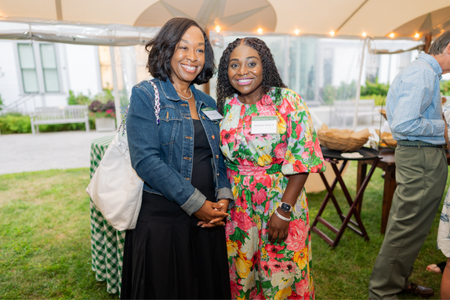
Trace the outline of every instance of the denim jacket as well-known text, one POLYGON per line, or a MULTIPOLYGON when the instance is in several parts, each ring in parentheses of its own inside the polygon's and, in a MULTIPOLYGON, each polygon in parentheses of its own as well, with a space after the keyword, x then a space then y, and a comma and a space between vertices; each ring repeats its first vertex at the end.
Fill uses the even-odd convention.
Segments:
MULTIPOLYGON (((144 191, 163 196, 179 205, 189 216, 200 209, 206 200, 205 196, 191 184, 193 164, 194 146, 194 127, 190 112, 188 101, 181 100, 169 79, 165 81, 153 79, 158 89, 160 97, 160 125, 157 125, 154 107, 155 103, 154 90, 151 84, 145 80, 133 87, 126 124, 130 155, 132 166, 140 178, 145 181, 144 191)), ((220 199, 234 200, 226 174, 226 168, 222 154, 219 147, 220 136, 219 129, 219 121, 212 121, 200 110, 207 107, 217 109, 215 101, 208 95, 198 90, 191 84, 191 90, 195 97, 197 111, 212 150, 213 158, 212 164, 214 176, 216 199, 206 199, 215 202, 220 199)))

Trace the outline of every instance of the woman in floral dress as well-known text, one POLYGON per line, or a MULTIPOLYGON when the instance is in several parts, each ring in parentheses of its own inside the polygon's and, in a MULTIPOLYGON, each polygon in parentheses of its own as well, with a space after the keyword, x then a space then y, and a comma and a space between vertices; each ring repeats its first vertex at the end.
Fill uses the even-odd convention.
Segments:
POLYGON ((230 215, 226 227, 232 298, 239 299, 314 299, 314 288, 311 271, 311 244, 307 198, 303 187, 309 173, 320 172, 325 170, 321 151, 308 109, 299 95, 284 85, 277 70, 270 50, 263 41, 256 38, 245 38, 236 40, 227 47, 220 61, 217 90, 219 111, 224 115, 220 128, 221 132, 221 149, 224 155, 228 169, 228 174, 236 204, 230 210, 230 215))

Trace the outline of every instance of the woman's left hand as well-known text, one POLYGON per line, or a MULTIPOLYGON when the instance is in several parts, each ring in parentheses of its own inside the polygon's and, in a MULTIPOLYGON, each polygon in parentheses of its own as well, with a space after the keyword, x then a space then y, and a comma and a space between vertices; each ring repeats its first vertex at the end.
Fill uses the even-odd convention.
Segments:
MULTIPOLYGON (((289 230, 289 224, 291 223, 280 219, 274 212, 270 218, 269 225, 268 234, 270 235, 268 236, 270 243, 275 244, 277 241, 280 245, 288 236, 289 230)), ((290 219, 290 214, 292 213, 287 213, 277 208, 278 211, 282 216, 290 219)))
MULTIPOLYGON (((208 224, 202 221, 199 221, 197 225, 197 226, 201 226, 203 228, 209 228, 219 226, 225 226, 225 221, 224 223, 223 218, 218 218, 213 220, 208 224)), ((218 210, 225 213, 227 212, 229 203, 230 201, 227 199, 223 199, 218 201, 218 203, 222 205, 221 206, 218 210)))

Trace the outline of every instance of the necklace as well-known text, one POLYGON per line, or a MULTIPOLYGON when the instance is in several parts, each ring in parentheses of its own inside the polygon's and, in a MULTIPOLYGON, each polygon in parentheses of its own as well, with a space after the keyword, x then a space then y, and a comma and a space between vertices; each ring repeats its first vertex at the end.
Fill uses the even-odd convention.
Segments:
POLYGON ((193 94, 191 90, 189 89, 191 93, 192 94, 188 97, 186 97, 182 95, 176 90, 177 94, 182 98, 186 100, 190 99, 191 97, 192 99, 193 94))

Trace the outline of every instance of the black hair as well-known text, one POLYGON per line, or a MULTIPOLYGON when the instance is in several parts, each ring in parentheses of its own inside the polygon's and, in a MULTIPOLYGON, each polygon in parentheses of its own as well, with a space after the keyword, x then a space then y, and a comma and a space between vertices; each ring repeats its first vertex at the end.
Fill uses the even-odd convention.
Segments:
POLYGON ((265 43, 265 42, 257 38, 246 37, 242 39, 238 38, 234 42, 230 43, 224 51, 220 60, 218 71, 217 88, 216 87, 217 99, 217 105, 220 112, 223 113, 224 103, 227 98, 238 92, 231 84, 228 77, 228 68, 230 56, 235 48, 242 44, 250 47, 256 50, 261 58, 263 71, 262 90, 261 98, 264 94, 268 93, 271 87, 279 87, 286 88, 277 69, 276 65, 270 50, 265 43))
POLYGON ((171 69, 171 60, 175 50, 175 48, 180 41, 187 30, 192 26, 196 26, 202 31, 205 42, 205 64, 202 71, 197 76, 192 83, 199 84, 203 84, 208 82, 214 74, 215 68, 213 49, 206 34, 200 26, 193 20, 185 18, 173 18, 166 22, 156 36, 145 45, 145 49, 149 53, 148 57, 147 68, 152 76, 161 80, 171 79, 172 70, 171 69))

